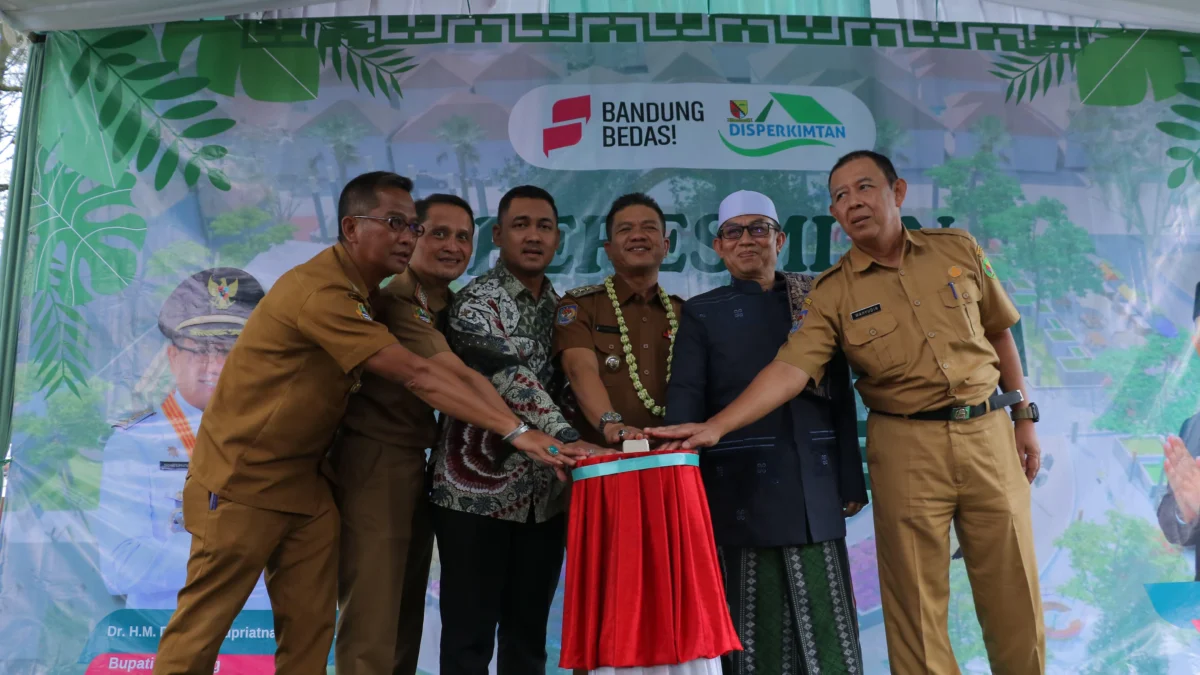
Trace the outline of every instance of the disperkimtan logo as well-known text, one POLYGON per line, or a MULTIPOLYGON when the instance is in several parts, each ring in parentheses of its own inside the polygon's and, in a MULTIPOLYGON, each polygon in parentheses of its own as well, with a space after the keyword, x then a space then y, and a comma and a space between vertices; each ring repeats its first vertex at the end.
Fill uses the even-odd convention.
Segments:
POLYGON ((764 157, 802 146, 833 146, 833 141, 846 138, 846 128, 844 124, 811 96, 771 92, 770 97, 757 117, 752 117, 749 100, 729 100, 731 117, 727 119, 728 126, 725 133, 718 132, 722 142, 730 150, 745 157, 764 157), (776 102, 782 110, 782 114, 774 111, 776 102), (740 139, 762 139, 758 142, 747 142, 740 139))

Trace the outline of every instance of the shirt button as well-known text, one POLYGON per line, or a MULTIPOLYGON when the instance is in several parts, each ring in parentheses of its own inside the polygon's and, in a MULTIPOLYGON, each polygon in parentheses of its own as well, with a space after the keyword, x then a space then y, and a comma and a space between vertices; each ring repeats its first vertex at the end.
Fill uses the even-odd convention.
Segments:
POLYGON ((942 363, 941 366, 943 369, 947 369, 949 368, 949 364, 947 363, 942 363))
POLYGON ((615 346, 616 345, 610 344, 608 348, 611 350, 615 348, 615 346))
POLYGON ((926 335, 930 338, 934 338, 936 335, 936 333, 934 332, 930 332, 926 335))
POLYGON ((947 393, 951 396, 957 395, 956 394, 956 389, 952 389, 947 393))
POLYGON ((877 330, 872 328, 872 329, 869 330, 869 334, 873 336, 877 334, 877 330))
POLYGON ((921 305, 921 301, 919 300, 915 300, 914 303, 915 306, 919 306, 921 305))
POLYGON ((650 371, 648 370, 644 370, 643 373, 644 375, 648 376, 650 375, 650 371))
POLYGON ((641 319, 643 323, 646 323, 648 320, 648 318, 646 317, 644 317, 641 319))
POLYGON ((965 299, 969 299, 969 293, 963 293, 963 298, 965 299))
POLYGON ((643 349, 648 349, 649 347, 649 345, 647 344, 643 344, 643 349))
POLYGON ((905 271, 903 270, 899 270, 899 275, 901 276, 905 276, 905 271))

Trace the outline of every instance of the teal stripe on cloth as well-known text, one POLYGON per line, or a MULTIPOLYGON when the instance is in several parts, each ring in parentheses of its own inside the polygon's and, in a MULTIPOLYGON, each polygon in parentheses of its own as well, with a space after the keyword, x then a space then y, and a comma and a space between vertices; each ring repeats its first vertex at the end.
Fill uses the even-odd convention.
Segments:
POLYGON ((698 455, 687 453, 661 453, 635 458, 611 461, 578 468, 572 470, 572 478, 577 481, 635 471, 674 466, 699 466, 698 455))

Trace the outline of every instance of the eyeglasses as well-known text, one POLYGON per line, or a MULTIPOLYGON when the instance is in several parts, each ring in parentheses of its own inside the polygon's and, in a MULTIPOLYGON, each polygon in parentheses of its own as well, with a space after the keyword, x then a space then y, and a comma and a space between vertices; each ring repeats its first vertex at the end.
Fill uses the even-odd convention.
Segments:
POLYGON ((387 223, 390 228, 393 232, 399 232, 406 229, 412 232, 415 237, 419 237, 423 235, 425 231, 424 226, 419 223, 410 221, 406 218, 402 216, 381 217, 371 216, 351 216, 355 218, 374 220, 387 223))
POLYGON ((743 232, 749 231, 751 237, 755 239, 763 239, 769 236, 772 230, 779 231, 779 227, 771 221, 765 220, 756 220, 747 225, 739 225, 733 224, 722 227, 718 231, 718 237, 725 240, 734 241, 741 239, 743 232))

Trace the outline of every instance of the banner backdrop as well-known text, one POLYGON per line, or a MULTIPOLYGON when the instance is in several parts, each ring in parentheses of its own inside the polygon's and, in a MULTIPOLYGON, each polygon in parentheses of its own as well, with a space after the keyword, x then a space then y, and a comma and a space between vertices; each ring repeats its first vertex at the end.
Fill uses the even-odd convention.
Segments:
MULTIPOLYGON (((467 197, 479 215, 476 255, 463 282, 494 264, 490 230, 498 199, 511 186, 533 182, 556 195, 564 237, 550 274, 558 291, 599 282, 611 269, 602 251, 603 217, 612 199, 628 191, 647 191, 663 204, 672 241, 661 283, 686 298, 728 281, 711 244, 719 200, 734 189, 756 189, 775 199, 788 236, 782 268, 818 274, 845 252, 849 243, 827 211, 826 173, 837 155, 869 147, 891 155, 910 187, 904 211, 908 227, 964 226, 981 241, 1023 316, 1016 333, 1042 420, 1043 468, 1032 490, 1051 673, 1191 673, 1200 668, 1199 595, 1193 585, 1193 552, 1167 541, 1176 513, 1155 514, 1166 490, 1161 442, 1200 409, 1200 369, 1192 343, 1195 291, 1200 275, 1200 36, 1178 33, 820 18, 621 14, 362 18, 279 22, 209 21, 50 35, 38 133, 40 177, 33 189, 30 247, 26 253, 13 459, 0 539, 0 673, 146 673, 183 577, 189 536, 182 529, 179 493, 201 412, 194 393, 218 377, 166 343, 157 319, 170 293, 187 277, 213 267, 240 268, 268 288, 286 271, 335 241, 336 197, 348 177, 385 168, 414 178, 418 196, 447 191, 467 197)), ((850 522, 848 542, 868 673, 888 672, 870 507, 850 522)), ((226 638, 219 672, 271 673, 274 626, 261 585, 226 638)), ((950 635, 964 671, 988 672, 963 561, 951 563, 950 635)), ((436 560, 429 588, 421 668, 437 673, 439 584, 436 560)), ((226 276, 200 281, 214 307, 240 291, 226 276)), ((550 659, 557 664, 561 599, 552 617, 550 659)))

